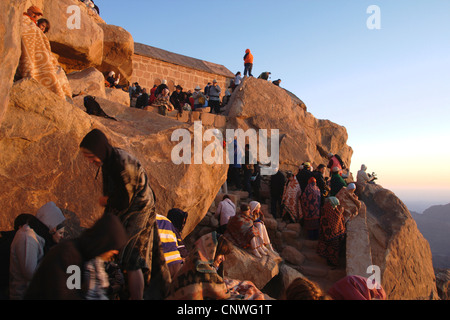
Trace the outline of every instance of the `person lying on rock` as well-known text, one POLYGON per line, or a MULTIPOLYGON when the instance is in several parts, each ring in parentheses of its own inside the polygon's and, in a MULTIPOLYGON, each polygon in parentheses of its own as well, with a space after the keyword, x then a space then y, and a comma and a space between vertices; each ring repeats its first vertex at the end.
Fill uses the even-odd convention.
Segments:
POLYGON ((147 173, 139 160, 124 150, 112 146, 103 132, 95 128, 85 136, 80 145, 80 149, 84 157, 91 163, 102 170, 103 188, 103 196, 99 198, 99 203, 104 209, 104 214, 113 214, 120 218, 126 230, 129 240, 119 254, 118 264, 128 278, 128 287, 131 300, 143 300, 144 290, 153 296, 157 293, 165 297, 165 287, 170 281, 170 274, 160 247, 160 242, 157 230, 154 193, 149 184, 147 173), (163 280, 156 288, 150 281, 155 276, 161 276, 163 280))
POLYGON ((229 220, 224 236, 231 242, 238 247, 250 250, 258 258, 268 254, 268 249, 264 245, 264 240, 257 226, 255 225, 251 211, 249 206, 245 204, 241 206, 240 211, 229 220))

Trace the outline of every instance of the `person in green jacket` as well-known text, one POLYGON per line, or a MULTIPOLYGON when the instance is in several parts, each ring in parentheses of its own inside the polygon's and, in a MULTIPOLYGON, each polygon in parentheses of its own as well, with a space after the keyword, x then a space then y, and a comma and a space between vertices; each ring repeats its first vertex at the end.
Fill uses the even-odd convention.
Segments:
POLYGON ((332 173, 330 183, 330 192, 329 196, 333 196, 333 197, 340 191, 342 187, 347 187, 347 184, 340 174, 340 168, 338 167, 333 167, 332 169, 332 173))

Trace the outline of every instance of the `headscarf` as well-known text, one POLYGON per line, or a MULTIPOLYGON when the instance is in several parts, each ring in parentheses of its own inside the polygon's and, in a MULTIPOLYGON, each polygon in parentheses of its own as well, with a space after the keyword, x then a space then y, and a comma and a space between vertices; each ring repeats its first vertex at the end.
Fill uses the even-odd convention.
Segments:
POLYGON ((333 287, 329 289, 328 293, 332 298, 334 300, 371 300, 375 299, 382 300, 386 300, 386 294, 383 288, 377 284, 372 281, 372 284, 369 289, 369 281, 366 277, 352 275, 354 276, 347 276, 335 283, 333 287))
POLYGON ((58 208, 54 202, 49 202, 44 205, 37 211, 36 216, 41 222, 47 226, 50 231, 56 228, 65 221, 65 218, 60 208, 58 208))
POLYGON ((308 183, 309 184, 314 183, 315 185, 317 181, 316 180, 314 177, 310 177, 312 178, 309 178, 308 183))
POLYGON ((325 200, 329 201, 332 206, 333 210, 334 209, 338 206, 340 205, 340 203, 338 199, 339 198, 333 197, 329 197, 325 200))
POLYGON ((356 185, 354 183, 350 183, 347 188, 349 190, 351 190, 356 189, 356 185))
POLYGON ((258 214, 257 214, 253 212, 261 208, 261 204, 259 202, 255 201, 251 201, 249 204, 250 208, 250 215, 252 218, 252 219, 256 221, 256 220, 260 219, 261 215, 260 213, 258 214))
POLYGON ((253 213, 253 211, 257 210, 257 209, 261 208, 261 204, 259 202, 255 201, 251 201, 249 204, 250 208, 250 212, 253 213))
POLYGON ((108 140, 106 136, 100 129, 94 129, 86 135, 80 144, 80 148, 86 149, 90 151, 102 161, 102 163, 105 163, 106 159, 110 156, 112 151, 112 147, 108 140))
POLYGON ((172 223, 179 233, 181 234, 182 231, 184 227, 188 217, 188 213, 182 210, 177 208, 174 208, 170 210, 169 209, 167 217, 172 223))

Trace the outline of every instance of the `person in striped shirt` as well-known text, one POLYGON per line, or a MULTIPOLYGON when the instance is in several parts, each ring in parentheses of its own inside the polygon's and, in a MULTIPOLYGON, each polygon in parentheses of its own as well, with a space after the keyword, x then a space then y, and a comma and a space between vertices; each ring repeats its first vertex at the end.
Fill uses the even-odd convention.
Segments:
POLYGON ((179 245, 176 230, 173 224, 169 219, 164 216, 157 214, 156 219, 158 230, 166 263, 168 266, 172 279, 176 273, 181 267, 183 260, 178 249, 179 245))

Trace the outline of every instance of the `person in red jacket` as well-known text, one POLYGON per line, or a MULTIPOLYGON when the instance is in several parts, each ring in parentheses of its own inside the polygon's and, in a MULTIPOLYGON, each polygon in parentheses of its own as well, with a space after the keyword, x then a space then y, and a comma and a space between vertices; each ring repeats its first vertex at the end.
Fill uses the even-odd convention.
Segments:
POLYGON ((252 73, 253 63, 253 56, 249 48, 245 51, 244 60, 244 78, 248 73, 248 76, 253 77, 252 73))

